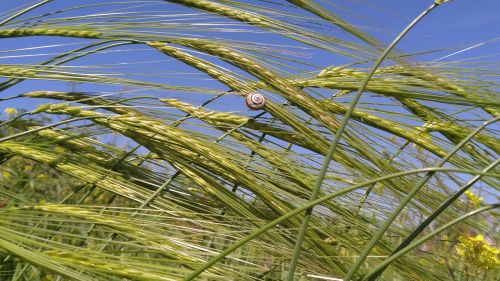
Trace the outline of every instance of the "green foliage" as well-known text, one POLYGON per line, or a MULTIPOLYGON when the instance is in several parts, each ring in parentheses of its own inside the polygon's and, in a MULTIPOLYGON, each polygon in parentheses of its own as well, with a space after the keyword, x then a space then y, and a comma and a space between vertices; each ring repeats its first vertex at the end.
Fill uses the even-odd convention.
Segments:
MULTIPOLYGON (((21 61, 25 50, 32 52, 31 62, 0 63, 0 99, 5 113, 0 126, 0 280, 190 280, 284 280, 289 276, 296 280, 375 280, 494 280, 498 274, 498 203, 500 142, 497 137, 499 112, 497 73, 487 64, 413 62, 400 55, 381 56, 386 47, 329 9, 309 0, 289 1, 289 6, 275 6, 268 1, 186 0, 123 2, 83 3, 46 0, 3 12, 0 19, 0 40, 14 44, 27 37, 40 39, 4 52, 21 61), (245 108, 245 97, 256 92, 266 97, 265 106, 257 112, 245 108), (332 61, 320 66, 306 52, 326 54, 332 61), (347 35, 335 38, 333 29, 342 29, 347 35), (23 109, 12 109, 12 101, 24 104, 23 109), (331 66, 339 58, 350 64, 331 66), (328 148, 337 135, 338 141, 330 152, 328 148), (370 68, 379 57, 382 66, 370 68), (298 258, 297 269, 291 261, 294 254, 298 258), (44 43, 52 36, 59 44, 44 43), (297 238, 302 229, 304 243, 297 238)), ((436 1, 430 8, 446 9, 445 1, 436 1)))

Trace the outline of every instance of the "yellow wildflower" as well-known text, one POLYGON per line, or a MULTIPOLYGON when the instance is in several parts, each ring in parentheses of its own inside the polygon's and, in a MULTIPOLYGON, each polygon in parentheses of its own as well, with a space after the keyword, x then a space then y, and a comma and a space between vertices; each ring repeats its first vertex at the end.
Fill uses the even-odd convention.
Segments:
POLYGON ((474 237, 472 236, 459 236, 459 242, 456 246, 456 250, 458 255, 468 263, 484 270, 488 269, 499 268, 500 266, 500 262, 498 258, 498 255, 500 251, 497 247, 491 246, 486 243, 483 235, 480 234, 474 237))
POLYGON ((2 171, 2 178, 5 180, 7 180, 11 178, 12 176, 10 172, 6 171, 2 171))
POLYGON ((471 191, 470 190, 466 190, 465 193, 467 200, 474 208, 477 208, 483 200, 483 199, 484 198, 480 197, 471 191))
POLYGON ((4 112, 8 115, 17 115, 18 113, 18 111, 14 108, 5 108, 4 112))
POLYGON ((450 1, 452 0, 435 0, 435 2, 433 2, 437 5, 440 5, 450 1))
POLYGON ((328 244, 337 244, 338 242, 338 240, 334 237, 328 237, 324 239, 324 242, 328 244))
POLYGON ((375 187, 375 190, 379 195, 382 194, 384 186, 382 183, 377 182, 374 187, 375 187))

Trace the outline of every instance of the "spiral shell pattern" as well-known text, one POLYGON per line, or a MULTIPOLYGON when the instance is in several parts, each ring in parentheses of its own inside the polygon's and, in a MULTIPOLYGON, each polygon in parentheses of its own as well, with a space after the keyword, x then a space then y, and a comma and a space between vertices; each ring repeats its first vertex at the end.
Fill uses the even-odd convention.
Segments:
POLYGON ((253 93, 246 96, 246 105, 251 109, 256 110, 260 109, 264 106, 266 101, 264 96, 258 93, 253 93))

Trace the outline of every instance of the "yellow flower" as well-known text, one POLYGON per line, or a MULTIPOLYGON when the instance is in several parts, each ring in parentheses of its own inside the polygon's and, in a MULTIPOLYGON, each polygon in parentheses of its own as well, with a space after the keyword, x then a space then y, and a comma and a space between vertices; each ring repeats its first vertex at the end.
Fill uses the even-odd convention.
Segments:
POLYGON ((12 176, 10 172, 6 171, 2 171, 2 178, 5 180, 7 180, 11 178, 12 176))
POLYGON ((452 0, 435 0, 435 4, 438 5, 440 5, 450 1, 452 0))
POLYGON ((458 255, 468 263, 484 270, 496 268, 500 268, 500 262, 498 258, 499 249, 493 246, 487 244, 483 235, 480 234, 474 237, 472 236, 459 236, 459 242, 456 246, 456 250, 458 255))
POLYGON ((8 115, 17 115, 18 113, 18 111, 14 108, 5 108, 4 112, 8 115))
POLYGON ((470 190, 466 190, 465 193, 467 200, 474 208, 477 208, 483 200, 483 199, 484 198, 480 197, 471 191, 470 190))
POLYGON ((328 244, 335 244, 339 241, 334 237, 328 237, 324 239, 324 242, 328 244))

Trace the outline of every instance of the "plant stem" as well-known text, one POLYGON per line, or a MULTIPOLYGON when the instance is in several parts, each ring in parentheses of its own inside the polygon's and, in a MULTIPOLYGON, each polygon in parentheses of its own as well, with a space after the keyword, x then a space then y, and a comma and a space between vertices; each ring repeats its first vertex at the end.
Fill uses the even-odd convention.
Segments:
POLYGON ((388 258, 383 262, 377 266, 365 276, 362 280, 371 280, 375 274, 380 272, 392 262, 402 255, 413 249, 429 239, 450 227, 472 216, 480 213, 486 211, 500 207, 500 204, 495 204, 480 208, 458 218, 442 226, 431 232, 426 235, 403 248, 388 258))
POLYGON ((240 240, 205 263, 203 266, 192 272, 183 280, 188 281, 193 279, 222 259, 250 241, 277 225, 291 218, 312 207, 334 198, 367 186, 379 182, 390 180, 394 178, 421 173, 432 172, 453 172, 496 177, 500 178, 500 175, 495 173, 485 173, 473 170, 470 170, 454 168, 430 167, 431 168, 423 168, 395 173, 378 177, 362 183, 354 185, 348 188, 343 189, 322 197, 293 210, 270 222, 264 225, 247 236, 240 240))
MULTIPOLYGON (((430 171, 409 191, 406 197, 402 200, 398 206, 384 222, 382 226, 376 233, 365 247, 353 266, 349 272, 343 280, 351 280, 354 274, 364 261, 368 255, 375 246, 378 241, 403 209, 411 200, 424 184, 433 176, 435 172, 430 171)), ((465 138, 458 144, 443 158, 436 164, 436 167, 441 167, 457 152, 468 142, 482 130, 487 126, 500 120, 500 116, 492 120, 485 122, 465 138)))
MULTIPOLYGON (((351 116, 363 92, 377 69, 388 55, 390 52, 405 35, 426 15, 433 9, 439 5, 434 3, 413 20, 391 43, 384 51, 374 64, 371 70, 365 78, 353 99, 336 133, 322 167, 318 176, 318 179, 308 202, 314 201, 317 197, 330 162, 336 150, 337 146, 351 116)), ((293 281, 304 238, 306 233, 309 221, 312 214, 312 208, 306 211, 305 217, 296 242, 294 252, 289 270, 288 281, 293 281)), ((352 276, 357 268, 353 272, 352 268, 346 277, 349 280, 352 276)))
POLYGON ((92 119, 99 118, 104 118, 101 116, 90 116, 86 117, 81 117, 73 118, 65 120, 45 126, 26 131, 16 134, 4 137, 5 138, 0 138, 0 143, 3 142, 22 136, 26 135, 43 130, 54 127, 56 127, 63 124, 70 123, 76 121, 92 119))
POLYGON ((23 10, 16 13, 10 17, 1 22, 0 21, 0 26, 4 25, 11 21, 28 12, 43 5, 52 1, 54 0, 46 0, 31 6, 23 10))
MULTIPOLYGON (((446 201, 437 209, 423 222, 394 250, 388 258, 396 254, 412 242, 431 222, 449 206, 474 184, 481 179, 481 175, 477 175, 464 185, 452 195, 446 199, 446 201)), ((484 169, 483 172, 488 172, 496 167, 500 163, 500 159, 498 159, 484 169)), ((376 272, 375 272, 371 278, 366 280, 374 281, 379 275, 383 273, 385 267, 376 272)))

